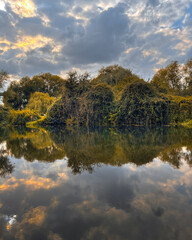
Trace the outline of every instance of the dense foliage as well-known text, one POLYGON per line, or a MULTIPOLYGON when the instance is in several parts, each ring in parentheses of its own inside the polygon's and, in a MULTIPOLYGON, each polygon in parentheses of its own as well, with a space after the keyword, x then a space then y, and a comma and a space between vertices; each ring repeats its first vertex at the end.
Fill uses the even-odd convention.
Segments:
POLYGON ((5 108, 2 106, 0 106, 0 125, 7 125, 9 122, 10 114, 9 110, 5 108))
MULTIPOLYGON (((48 113, 47 118, 47 122, 50 124, 55 124, 59 123, 70 124, 103 125, 106 121, 107 123, 110 116, 109 116, 113 102, 113 94, 111 88, 106 84, 102 83, 94 86, 91 86, 80 94, 80 96, 77 96, 71 92, 71 88, 68 86, 66 87, 66 91, 62 98, 57 101, 52 107, 48 113)), ((82 87, 80 82, 77 85, 77 89, 82 87)))
POLYGON ((117 120, 119 125, 123 124, 124 125, 134 124, 143 125, 159 124, 163 125, 168 123, 169 111, 169 103, 166 98, 162 97, 160 94, 155 92, 153 88, 150 84, 143 81, 137 81, 127 86, 125 90, 119 103, 119 110, 117 120))
POLYGON ((33 110, 37 112, 38 114, 42 115, 46 114, 46 113, 51 106, 55 101, 55 99, 54 97, 50 97, 48 93, 34 92, 36 93, 32 94, 27 105, 26 106, 27 109, 33 110))
POLYGON ((106 83, 111 86, 114 93, 114 96, 116 100, 119 100, 121 98, 123 91, 125 87, 126 86, 131 83, 138 80, 141 80, 138 76, 134 74, 129 70, 117 65, 113 65, 105 68, 103 68, 99 71, 99 75, 94 79, 93 79, 92 83, 95 84, 102 83, 106 83))
POLYGON ((4 94, 4 96, 3 101, 6 107, 10 107, 14 109, 21 109, 25 108, 32 94, 36 92, 48 93, 50 96, 57 97, 62 94, 64 86, 64 80, 58 76, 56 75, 52 75, 49 73, 44 73, 46 74, 42 74, 35 76, 31 79, 27 77, 22 78, 19 82, 12 82, 10 86, 4 94))
POLYGON ((35 112, 27 109, 22 109, 24 110, 11 110, 10 113, 11 113, 10 115, 10 119, 9 121, 11 125, 26 125, 27 122, 31 121, 35 121, 39 119, 39 115, 35 112))
POLYGON ((48 73, 35 76, 33 78, 25 77, 18 82, 12 82, 8 89, 4 93, 4 109, 2 108, 0 112, 2 115, 7 111, 11 113, 9 124, 24 124, 28 121, 35 121, 39 124, 50 125, 59 125, 57 124, 72 125, 101 126, 112 125, 110 126, 145 125, 161 125, 176 124, 192 120, 192 59, 185 64, 181 65, 176 61, 161 69, 155 74, 151 82, 146 82, 133 73, 128 69, 115 65, 100 69, 97 77, 91 80, 88 72, 80 75, 75 72, 69 72, 66 79, 48 73))
POLYGON ((182 95, 180 96, 187 95, 192 95, 192 61, 191 59, 184 65, 178 64, 177 60, 173 62, 166 67, 159 70, 154 76, 151 82, 152 85, 156 86, 159 91, 175 95, 182 95))

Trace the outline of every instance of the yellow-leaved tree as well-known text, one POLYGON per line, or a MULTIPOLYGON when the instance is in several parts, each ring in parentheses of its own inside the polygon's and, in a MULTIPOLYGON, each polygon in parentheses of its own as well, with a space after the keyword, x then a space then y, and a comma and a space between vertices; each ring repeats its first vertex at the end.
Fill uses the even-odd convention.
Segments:
POLYGON ((39 115, 45 115, 48 110, 52 105, 55 101, 56 99, 54 97, 50 97, 48 93, 36 92, 32 94, 26 107, 28 109, 36 111, 39 115))

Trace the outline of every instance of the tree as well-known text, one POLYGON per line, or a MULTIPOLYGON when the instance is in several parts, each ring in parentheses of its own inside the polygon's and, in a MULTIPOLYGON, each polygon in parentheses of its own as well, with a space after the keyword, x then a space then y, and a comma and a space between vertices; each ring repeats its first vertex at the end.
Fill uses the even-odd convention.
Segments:
POLYGON ((94 126, 95 125, 100 125, 108 124, 109 122, 110 114, 112 110, 113 106, 113 104, 114 96, 110 86, 105 83, 101 83, 97 85, 92 87, 88 92, 86 98, 86 108, 87 120, 87 124, 94 126))
MULTIPOLYGON (((9 77, 7 72, 3 70, 1 70, 0 73, 0 88, 2 89, 7 81, 8 80, 8 76, 9 77)), ((1 93, 0 93, 1 96, 3 94, 1 93)))
POLYGON ((114 86, 118 84, 125 79, 127 79, 128 82, 131 82, 131 78, 134 77, 135 77, 139 78, 130 71, 132 70, 126 69, 118 65, 114 65, 103 68, 99 71, 99 75, 98 76, 93 82, 99 83, 104 82, 108 84, 113 87, 114 86))
POLYGON ((184 78, 185 86, 186 94, 192 95, 192 59, 189 59, 187 63, 185 64, 183 68, 184 74, 184 78))
POLYGON ((32 94, 27 105, 26 106, 27 109, 33 110, 37 112, 38 114, 43 115, 47 113, 47 111, 55 101, 55 99, 54 97, 50 97, 48 93, 34 92, 36 93, 32 94))
POLYGON ((167 93, 176 94, 180 94, 182 89, 182 85, 180 73, 180 67, 177 61, 174 61, 165 68, 160 69, 154 76, 151 82, 151 84, 152 84, 157 87, 160 91, 167 93))
POLYGON ((166 77, 170 87, 175 91, 179 93, 181 89, 181 83, 180 74, 179 65, 177 61, 172 62, 170 65, 167 66, 167 75, 166 77))
POLYGON ((67 73, 68 76, 66 80, 65 85, 67 92, 70 98, 71 97, 76 97, 80 96, 80 95, 88 90, 90 86, 91 79, 89 73, 86 72, 82 74, 79 74, 75 71, 71 71, 67 73))
POLYGON ((118 65, 113 65, 105 68, 103 68, 99 71, 99 75, 94 79, 92 80, 92 84, 106 83, 109 85, 110 85, 114 95, 115 101, 119 101, 122 95, 124 88, 132 82, 140 80, 140 78, 136 75, 131 72, 131 70, 124 68, 118 65))
POLYGON ((3 101, 6 107, 10 107, 16 109, 21 109, 25 108, 28 103, 29 100, 31 95, 36 92, 48 93, 50 97, 57 97, 63 94, 63 93, 65 86, 65 80, 60 77, 56 75, 52 75, 49 73, 45 73, 43 74, 37 75, 32 78, 26 77, 22 78, 20 81, 16 82, 12 82, 6 92, 4 92, 3 97, 3 101))
POLYGON ((0 106, 0 126, 4 125, 8 125, 9 124, 10 114, 9 110, 5 108, 1 105, 0 106))
POLYGON ((117 123, 120 125, 126 125, 135 124, 140 125, 163 124, 167 124, 168 120, 167 116, 168 114, 168 102, 159 95, 153 88, 150 84, 143 81, 138 81, 133 83, 132 83, 125 89, 121 99, 119 103, 117 118, 117 123))

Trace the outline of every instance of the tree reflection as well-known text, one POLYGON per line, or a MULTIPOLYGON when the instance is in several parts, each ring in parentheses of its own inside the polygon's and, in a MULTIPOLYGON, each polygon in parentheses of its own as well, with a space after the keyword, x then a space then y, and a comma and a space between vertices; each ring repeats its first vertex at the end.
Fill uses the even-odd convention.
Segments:
POLYGON ((0 149, 0 177, 4 177, 3 178, 12 173, 14 169, 14 167, 9 160, 7 151, 3 149, 0 149))
POLYGON ((115 166, 120 166, 129 163, 133 163, 138 166, 151 162, 154 158, 159 157, 162 161, 166 161, 173 165, 174 167, 179 168, 183 158, 190 166, 191 160, 192 140, 191 136, 192 130, 181 128, 150 128, 152 129, 137 127, 130 127, 132 128, 123 129, 118 131, 114 131, 110 129, 99 129, 91 131, 81 130, 76 130, 69 131, 65 129, 59 130, 59 137, 58 139, 57 129, 49 129, 50 136, 57 139, 57 143, 60 144, 60 147, 65 149, 66 154, 68 158, 68 166, 72 168, 73 173, 80 173, 85 170, 92 172, 95 166, 102 164, 109 164, 115 166), (187 149, 187 154, 181 151, 185 145, 187 149))
POLYGON ((10 137, 7 141, 7 147, 10 151, 16 158, 20 158, 23 157, 28 161, 32 161, 36 160, 43 161, 52 162, 58 159, 62 159, 66 156, 64 149, 60 149, 51 139, 46 131, 42 129, 26 130, 24 134, 21 134, 14 129, 11 133, 10 137))
POLYGON ((173 165, 174 167, 179 168, 183 158, 190 166, 192 162, 192 141, 191 137, 192 130, 183 128, 152 128, 150 129, 138 127, 133 127, 121 130, 105 129, 99 129, 93 130, 81 129, 52 128, 47 130, 43 129, 32 129, 19 132, 15 129, 10 132, 7 142, 7 149, 17 158, 23 157, 28 161, 34 161, 35 159, 42 161, 52 162, 58 159, 63 159, 67 156, 68 165, 74 174, 78 174, 85 170, 91 173, 94 169, 95 166, 99 166, 102 164, 108 164, 114 166, 120 166, 129 163, 133 163, 138 166, 151 162, 154 158, 159 157, 162 161, 166 161, 173 165))

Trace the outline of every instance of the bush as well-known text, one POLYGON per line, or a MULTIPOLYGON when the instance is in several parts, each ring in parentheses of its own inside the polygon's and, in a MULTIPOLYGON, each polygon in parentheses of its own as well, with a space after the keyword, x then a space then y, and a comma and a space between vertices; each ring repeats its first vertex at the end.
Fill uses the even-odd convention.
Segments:
POLYGON ((174 124, 180 123, 186 121, 188 121, 192 119, 192 97, 188 97, 174 96, 168 96, 168 98, 170 102, 170 109, 169 114, 171 124, 172 123, 176 123, 174 124))
POLYGON ((169 106, 169 101, 164 97, 155 92, 153 88, 150 84, 143 81, 138 81, 131 84, 125 89, 119 104, 117 116, 117 125, 125 125, 134 124, 141 125, 162 124, 167 124, 169 119, 168 120, 169 106))
POLYGON ((3 107, 4 106, 0 106, 0 125, 5 125, 9 123, 10 113, 8 109, 3 107))
POLYGON ((70 125, 74 124, 91 125, 98 125, 107 124, 110 116, 110 112, 113 105, 113 93, 110 87, 107 84, 103 83, 91 87, 90 89, 80 96, 78 97, 73 96, 66 94, 52 106, 48 112, 46 122, 47 120, 47 124, 66 124, 70 123, 70 125))
POLYGON ((91 88, 89 92, 87 93, 86 98, 86 102, 87 108, 86 106, 87 118, 88 116, 87 122, 89 122, 89 125, 100 125, 107 124, 109 123, 110 113, 112 111, 113 105, 114 96, 110 86, 105 83, 101 83, 91 88))
POLYGON ((39 119, 40 118, 38 114, 37 113, 37 112, 29 110, 30 109, 25 109, 21 110, 11 110, 10 113, 11 113, 10 116, 10 123, 13 125, 26 125, 27 122, 31 121, 35 121, 39 119))
POLYGON ((70 100, 67 96, 63 96, 62 98, 55 102, 55 103, 50 109, 48 112, 46 120, 46 124, 56 125, 59 124, 66 124, 67 119, 70 118, 73 113, 72 110, 72 104, 70 100))

